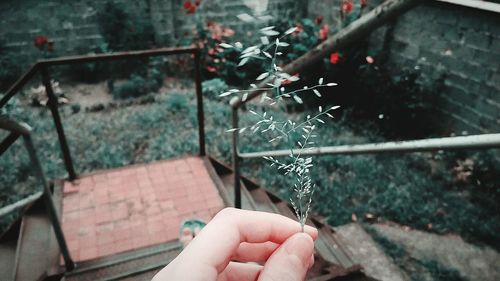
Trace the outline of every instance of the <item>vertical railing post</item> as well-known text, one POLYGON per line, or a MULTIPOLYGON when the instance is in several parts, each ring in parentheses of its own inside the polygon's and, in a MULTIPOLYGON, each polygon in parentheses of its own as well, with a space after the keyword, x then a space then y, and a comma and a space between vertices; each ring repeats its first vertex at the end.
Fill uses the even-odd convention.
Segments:
POLYGON ((66 268, 70 271, 74 269, 75 265, 70 255, 66 242, 57 214, 49 187, 44 175, 43 171, 35 150, 30 134, 23 135, 24 140, 31 162, 39 180, 43 187, 43 195, 42 195, 48 214, 50 220, 62 255, 65 263, 66 268))
POLYGON ((194 54, 195 58, 195 78, 196 88, 197 106, 197 110, 199 137, 199 147, 200 153, 199 151, 200 156, 206 156, 205 138, 204 119, 203 98, 202 91, 201 70, 200 51, 201 50, 197 49, 194 54))
POLYGON ((58 101, 53 91, 50 76, 48 72, 47 66, 43 65, 41 67, 42 82, 45 87, 46 93, 48 97, 48 102, 47 104, 52 114, 58 136, 59 142, 60 144, 64 162, 70 180, 73 180, 77 178, 74 168, 69 149, 67 141, 65 135, 58 109, 58 101))
MULTIPOLYGON (((234 174, 234 193, 235 199, 234 204, 235 208, 241 208, 241 193, 240 170, 240 161, 238 148, 238 144, 239 130, 235 129, 232 133, 232 151, 233 149, 232 158, 234 174)), ((238 122, 239 124, 238 115, 238 107, 232 107, 232 129, 238 128, 238 122)))

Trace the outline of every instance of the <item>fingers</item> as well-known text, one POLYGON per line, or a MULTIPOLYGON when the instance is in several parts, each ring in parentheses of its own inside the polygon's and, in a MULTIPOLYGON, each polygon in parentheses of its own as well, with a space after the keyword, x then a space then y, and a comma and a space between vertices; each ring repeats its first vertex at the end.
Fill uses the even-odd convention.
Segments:
MULTIPOLYGON (((271 242, 277 244, 282 244, 291 236, 301 231, 299 223, 286 217, 276 214, 227 208, 223 210, 209 223, 201 231, 175 259, 155 276, 155 280, 186 280, 215 280, 219 274, 225 270, 235 253, 241 260, 248 261, 252 258, 263 260, 271 254, 272 246, 259 246, 262 252, 257 248, 245 255, 237 250, 243 242, 252 243, 262 243, 271 242)), ((317 238, 319 232, 314 228, 307 225, 301 235, 309 237, 310 243, 317 238)))
POLYGON ((271 242, 259 243, 250 243, 244 242, 239 245, 239 247, 233 255, 231 259, 236 261, 243 262, 265 262, 273 252, 277 249, 279 245, 275 243, 271 242))
MULTIPOLYGON (((294 234, 300 232, 300 224, 293 220, 280 215, 270 213, 250 211, 228 208, 221 211, 200 233, 187 247, 178 258, 184 258, 190 260, 197 260, 199 264, 208 265, 214 268, 220 273, 228 264, 231 258, 242 242, 257 243, 272 242, 278 244, 282 243, 294 234)), ((317 230, 312 227, 306 226, 305 231, 312 239, 316 239, 318 234, 317 230)))
POLYGON ((223 272, 222 271, 216 281, 229 281, 233 280, 242 281, 255 281, 258 277, 263 268, 264 267, 256 264, 246 263, 230 262, 223 272))
POLYGON ((266 263, 259 277, 259 281, 281 280, 294 281, 303 281, 308 269, 311 265, 311 255, 313 255, 314 245, 312 238, 304 233, 297 233, 291 237, 278 248, 271 256, 266 263))

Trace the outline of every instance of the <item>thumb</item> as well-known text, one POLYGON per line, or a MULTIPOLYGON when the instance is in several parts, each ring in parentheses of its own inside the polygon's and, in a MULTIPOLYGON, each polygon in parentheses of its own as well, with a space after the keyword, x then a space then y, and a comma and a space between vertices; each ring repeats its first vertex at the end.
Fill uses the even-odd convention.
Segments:
POLYGON ((267 261, 259 277, 259 281, 277 280, 296 281, 303 281, 308 269, 311 265, 310 263, 314 248, 314 243, 311 237, 304 233, 297 233, 289 238, 275 251, 267 261))

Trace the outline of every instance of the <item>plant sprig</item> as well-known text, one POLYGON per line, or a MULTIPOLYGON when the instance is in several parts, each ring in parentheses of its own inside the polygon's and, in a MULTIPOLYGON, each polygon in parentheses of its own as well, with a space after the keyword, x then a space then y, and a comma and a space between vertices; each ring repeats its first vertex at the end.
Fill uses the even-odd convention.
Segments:
MULTIPOLYGON (((265 160, 269 161, 271 167, 275 166, 286 175, 294 176, 296 182, 292 189, 294 195, 289 199, 303 231, 311 206, 312 198, 316 185, 312 183, 312 179, 310 175, 310 170, 314 165, 311 157, 305 157, 300 153, 307 148, 312 149, 315 143, 311 139, 316 137, 314 131, 326 122, 319 117, 326 116, 333 119, 331 112, 340 106, 334 106, 324 110, 320 105, 317 114, 313 116, 307 115, 306 119, 298 123, 291 120, 276 120, 272 115, 265 112, 261 114, 251 110, 249 111, 260 119, 251 126, 230 129, 226 131, 242 133, 248 130, 254 133, 272 133, 269 137, 269 142, 285 140, 290 151, 289 162, 277 159, 270 156, 263 156, 265 160), (301 133, 302 140, 294 141, 291 136, 297 132, 301 133), (299 152, 295 153, 297 147, 299 152)), ((251 59, 268 60, 270 64, 269 70, 258 75, 255 80, 260 81, 265 80, 268 87, 259 87, 255 84, 251 84, 249 89, 231 89, 219 95, 221 97, 229 96, 235 94, 242 94, 242 102, 246 101, 249 93, 256 91, 264 91, 261 102, 268 101, 273 105, 288 98, 300 104, 304 103, 298 94, 309 91, 318 97, 322 96, 319 89, 338 85, 332 82, 325 84, 323 78, 319 79, 316 85, 287 92, 284 86, 284 82, 292 83, 301 79, 285 72, 277 65, 278 57, 282 55, 279 47, 286 47, 290 44, 281 40, 296 31, 295 27, 289 29, 282 34, 275 30, 273 25, 260 29, 262 43, 244 48, 243 44, 237 42, 233 45, 225 43, 219 45, 224 48, 234 48, 240 51, 240 62, 238 66, 243 66, 251 59), (272 42, 266 37, 277 37, 272 42), (267 51, 273 50, 272 55, 267 51), (266 93, 272 92, 271 97, 266 93)))

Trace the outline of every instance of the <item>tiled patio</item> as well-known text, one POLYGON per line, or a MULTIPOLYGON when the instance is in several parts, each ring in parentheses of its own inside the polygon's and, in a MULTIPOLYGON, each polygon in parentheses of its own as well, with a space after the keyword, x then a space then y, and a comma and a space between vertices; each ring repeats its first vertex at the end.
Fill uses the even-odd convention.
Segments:
POLYGON ((83 176, 77 182, 64 182, 63 212, 62 216, 63 228, 72 257, 76 261, 82 261, 178 239, 179 233, 179 226, 182 220, 193 217, 209 220, 223 207, 223 202, 201 158, 195 157, 184 158, 126 167, 83 176))

